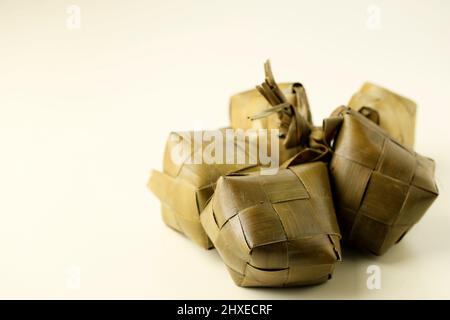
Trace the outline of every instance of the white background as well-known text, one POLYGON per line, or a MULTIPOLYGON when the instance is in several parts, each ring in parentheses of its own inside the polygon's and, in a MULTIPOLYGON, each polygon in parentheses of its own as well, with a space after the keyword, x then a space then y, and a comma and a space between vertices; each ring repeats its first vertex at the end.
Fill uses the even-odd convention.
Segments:
POLYGON ((79 1, 2 1, 0 6, 0 298, 216 298, 251 299, 446 298, 450 298, 450 219, 448 213, 450 86, 450 1, 79 1), (436 159, 440 196, 424 218, 403 241, 383 257, 377 258, 346 250, 332 280, 321 286, 289 289, 242 289, 234 285, 216 251, 205 251, 162 224, 157 199, 147 191, 145 185, 151 168, 161 168, 163 147, 169 130, 210 129, 228 125, 228 99, 231 94, 253 87, 263 81, 263 61, 270 57, 277 81, 301 81, 307 89, 316 125, 336 107, 346 102, 365 80, 373 81, 415 100, 419 106, 417 128, 416 151, 436 159), (382 273, 382 290, 368 290, 366 268, 373 264, 380 266, 382 273), (71 3, 81 8, 81 28, 73 30, 73 11, 65 12, 71 3))

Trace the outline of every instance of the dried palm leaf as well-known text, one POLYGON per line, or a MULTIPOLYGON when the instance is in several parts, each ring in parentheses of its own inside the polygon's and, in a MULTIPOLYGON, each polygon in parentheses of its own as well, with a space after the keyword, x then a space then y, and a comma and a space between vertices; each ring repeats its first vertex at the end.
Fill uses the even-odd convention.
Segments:
POLYGON ((358 92, 353 95, 348 105, 352 109, 359 111, 365 107, 370 107, 378 112, 379 118, 375 120, 382 128, 401 144, 411 149, 414 147, 415 133, 416 111, 417 107, 415 103, 409 99, 401 96, 384 88, 371 83, 365 83, 358 92))
POLYGON ((377 255, 383 254, 390 248, 401 240, 404 236, 420 219, 431 205, 438 195, 438 191, 434 178, 435 164, 433 160, 422 156, 406 148, 390 136, 384 130, 361 114, 345 107, 341 107, 334 112, 332 117, 324 121, 324 135, 327 142, 334 140, 333 147, 333 155, 330 166, 336 210, 340 227, 345 241, 350 244, 369 251, 377 255))
POLYGON ((308 138, 309 132, 312 126, 312 119, 308 100, 303 85, 299 83, 288 83, 276 84, 271 68, 270 61, 266 61, 264 66, 265 70, 265 81, 255 89, 237 94, 231 97, 230 105, 231 125, 234 128, 240 128, 244 129, 251 128, 279 129, 284 142, 285 148, 289 148, 304 144, 308 138))
POLYGON ((326 164, 322 162, 314 162, 282 168, 276 175, 264 176, 257 173, 250 173, 243 175, 231 175, 220 178, 213 197, 201 215, 201 222, 222 258, 236 284, 245 287, 270 287, 293 286, 317 284, 327 281, 332 275, 336 261, 341 259, 340 236, 333 205, 326 164))
MULTIPOLYGON (((219 136, 226 137, 225 129, 205 132, 171 133, 166 146, 163 167, 163 172, 153 170, 147 186, 161 201, 163 220, 167 225, 184 234, 202 247, 211 249, 212 245, 200 223, 200 213, 205 207, 207 202, 213 194, 216 182, 219 177, 235 172, 260 170, 261 160, 258 156, 250 156, 250 147, 251 141, 247 135, 242 146, 235 136, 233 139, 232 161, 227 163, 227 146, 227 141, 223 139, 223 159, 214 163, 206 163, 202 157, 206 149, 218 140, 205 141, 204 139, 196 139, 201 143, 195 143, 195 138, 206 134, 210 137, 219 136), (174 161, 174 155, 182 145, 186 145, 190 148, 185 157, 174 161), (237 162, 237 156, 239 152, 246 155, 244 161, 237 162)), ((271 154, 271 137, 266 137, 268 156, 272 156, 278 163, 282 163, 296 154, 301 148, 294 148, 286 149, 281 147, 282 141, 277 137, 278 147, 273 150, 280 150, 275 156, 271 154)), ((254 150, 258 151, 259 145, 255 145, 254 150)), ((260 133, 270 135, 270 132, 260 133)))

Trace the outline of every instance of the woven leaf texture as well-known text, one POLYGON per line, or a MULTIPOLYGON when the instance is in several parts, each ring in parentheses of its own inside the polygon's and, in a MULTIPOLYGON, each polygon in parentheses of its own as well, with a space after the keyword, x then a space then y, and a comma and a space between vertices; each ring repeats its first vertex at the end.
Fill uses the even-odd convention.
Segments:
POLYGON ((325 282, 331 277, 336 261, 340 260, 341 253, 340 244, 340 234, 335 215, 329 183, 326 164, 322 162, 314 162, 281 169, 277 175, 263 176, 255 173, 238 176, 226 176, 219 179, 215 194, 201 216, 202 223, 207 233, 219 252, 236 284, 240 286, 257 287, 269 287, 307 285, 325 282))
MULTIPOLYGON (((197 153, 204 151, 211 142, 193 143, 194 135, 192 132, 187 134, 172 133, 168 140, 165 151, 163 167, 163 172, 153 170, 147 186, 160 200, 163 220, 167 225, 184 234, 202 247, 211 248, 212 244, 209 240, 200 223, 199 216, 214 191, 216 181, 221 176, 244 170, 257 170, 259 164, 252 164, 247 155, 245 164, 200 164, 190 163, 186 160, 180 163, 175 163, 172 158, 172 152, 184 139, 188 139, 192 149, 190 160, 197 153)), ((279 161, 283 162, 297 153, 301 149, 297 148, 281 149, 282 140, 278 140, 280 144, 279 149, 279 161)), ((244 150, 249 153, 248 138, 244 150)), ((235 150, 239 149, 239 144, 235 144, 235 150)), ((224 136, 224 129, 218 131, 224 136)), ((226 149, 224 144, 224 154, 226 149)), ((214 132, 210 132, 212 136, 214 132)))
POLYGON ((416 111, 417 107, 415 103, 409 99, 399 95, 382 87, 369 83, 365 83, 358 92, 353 95, 348 105, 352 109, 359 111, 364 107, 369 107, 377 111, 379 115, 379 125, 396 140, 405 146, 411 149, 414 147, 415 133, 416 111))
POLYGON ((341 123, 336 128, 334 147, 334 152, 330 165, 335 202, 339 223, 345 240, 349 243, 378 255, 383 254, 403 237, 420 219, 436 198, 439 193, 434 179, 434 161, 418 154, 406 148, 387 134, 384 130, 359 113, 347 108, 340 108, 336 113, 339 117, 327 120, 335 123, 338 118, 341 123))

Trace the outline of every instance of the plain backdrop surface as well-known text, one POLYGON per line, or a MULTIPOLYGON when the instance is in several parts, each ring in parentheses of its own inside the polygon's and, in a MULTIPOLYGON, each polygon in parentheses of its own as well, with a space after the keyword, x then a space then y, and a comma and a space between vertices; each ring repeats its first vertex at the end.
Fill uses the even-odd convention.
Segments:
POLYGON ((3 1, 0 8, 0 298, 132 298, 333 299, 450 298, 450 225, 448 192, 450 147, 450 1, 91 1, 3 1), (301 81, 306 87, 316 125, 336 107, 347 102, 365 80, 383 85, 416 101, 418 105, 416 150, 436 160, 440 196, 421 222, 395 248, 379 259, 346 249, 332 280, 321 286, 289 289, 242 289, 234 285, 216 251, 205 251, 162 224, 158 201, 145 187, 151 168, 161 168, 164 143, 170 130, 212 129, 228 125, 228 99, 231 94, 251 88, 263 81, 263 61, 270 57, 277 81, 301 81), (368 290, 366 270, 371 265, 379 265, 382 277, 381 290, 368 290), (79 8, 80 20, 75 19, 79 8))

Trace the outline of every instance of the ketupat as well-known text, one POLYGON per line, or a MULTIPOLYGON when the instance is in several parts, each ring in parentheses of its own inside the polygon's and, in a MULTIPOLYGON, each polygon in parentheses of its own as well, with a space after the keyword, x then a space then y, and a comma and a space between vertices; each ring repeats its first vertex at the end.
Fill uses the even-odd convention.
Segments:
POLYGON ((321 161, 292 166, 279 171, 276 175, 264 176, 254 173, 239 175, 225 176, 219 179, 213 198, 201 215, 201 221, 206 231, 225 263, 235 283, 240 286, 251 287, 261 286, 268 287, 310 285, 324 282, 331 278, 336 262, 341 259, 340 236, 332 200, 326 164, 321 161))
POLYGON ((344 240, 351 245, 367 250, 377 255, 383 254, 403 238, 406 233, 416 224, 431 205, 438 195, 438 191, 434 178, 434 161, 418 154, 401 145, 381 128, 358 112, 342 106, 334 112, 332 117, 324 121, 328 126, 325 133, 329 140, 333 137, 334 141, 333 154, 330 165, 330 169, 337 216, 344 240))

